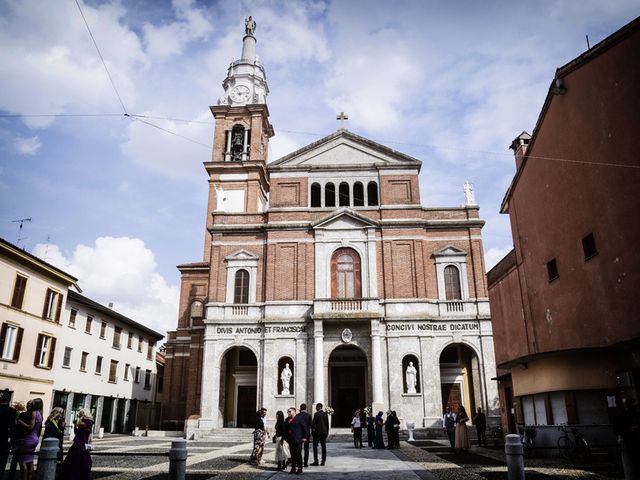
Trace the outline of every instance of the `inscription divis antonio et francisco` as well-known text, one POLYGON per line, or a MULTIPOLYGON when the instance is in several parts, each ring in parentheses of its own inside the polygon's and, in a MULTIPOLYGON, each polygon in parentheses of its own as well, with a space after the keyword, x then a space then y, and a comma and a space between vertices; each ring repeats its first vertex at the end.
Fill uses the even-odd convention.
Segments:
MULTIPOLYGON (((480 326, 475 322, 393 322, 386 325, 386 332, 417 334, 428 332, 449 332, 478 331, 480 326)), ((216 335, 255 335, 268 334, 272 335, 285 334, 292 334, 307 333, 307 325, 258 325, 248 326, 226 325, 224 326, 216 326, 215 331, 216 335)))

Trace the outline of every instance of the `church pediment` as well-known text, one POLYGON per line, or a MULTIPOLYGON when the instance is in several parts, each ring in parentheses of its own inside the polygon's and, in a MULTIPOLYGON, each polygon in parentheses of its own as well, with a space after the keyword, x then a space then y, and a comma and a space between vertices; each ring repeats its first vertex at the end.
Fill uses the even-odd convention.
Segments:
POLYGON ((351 209, 345 208, 341 208, 330 215, 320 220, 313 225, 314 229, 342 230, 349 229, 360 229, 370 227, 375 227, 376 223, 369 218, 359 214, 351 209))
POLYGON ((228 261, 251 260, 258 260, 258 256, 250 252, 243 249, 242 249, 224 258, 228 261))
POLYGON ((389 168, 415 168, 420 169, 421 162, 414 158, 352 133, 346 130, 339 131, 273 162, 267 167, 272 171, 295 169, 323 169, 376 167, 389 168))
POLYGON ((433 252, 434 257, 455 256, 466 256, 467 252, 464 250, 459 248, 452 245, 449 245, 433 252))

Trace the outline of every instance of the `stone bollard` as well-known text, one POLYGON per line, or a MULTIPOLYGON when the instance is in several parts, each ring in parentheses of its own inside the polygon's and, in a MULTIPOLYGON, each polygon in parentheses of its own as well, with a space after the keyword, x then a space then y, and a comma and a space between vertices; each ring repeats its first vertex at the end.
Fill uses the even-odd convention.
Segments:
POLYGON ((186 439, 174 439, 172 442, 169 454, 169 480, 185 480, 186 474, 187 444, 186 439))
POLYGON ((59 441, 55 438, 47 438, 42 440, 42 442, 38 457, 37 474, 37 480, 55 480, 56 474, 58 453, 59 451, 59 441))
POLYGON ((523 455, 523 447, 520 436, 516 434, 508 434, 505 438, 505 450, 508 473, 508 480, 524 480, 525 478, 523 455))

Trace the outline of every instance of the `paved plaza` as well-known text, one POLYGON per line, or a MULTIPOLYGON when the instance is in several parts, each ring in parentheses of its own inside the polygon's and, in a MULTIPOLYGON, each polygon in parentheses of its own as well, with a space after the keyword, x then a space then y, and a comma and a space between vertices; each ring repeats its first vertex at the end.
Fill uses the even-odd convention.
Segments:
MULTIPOLYGON (((354 449, 351 443, 344 441, 345 434, 327 444, 328 453, 326 466, 307 467, 301 477, 311 480, 337 479, 408 480, 507 480, 506 467, 502 450, 473 447, 469 454, 453 454, 442 440, 420 440, 413 443, 401 442, 401 448, 396 450, 354 449)), ((122 435, 108 435, 101 439, 94 439, 96 453, 93 457, 93 478, 113 480, 164 480, 168 478, 169 463, 167 455, 172 438, 158 437, 134 437, 122 435)), ((273 443, 267 443, 264 459, 265 463, 258 467, 250 465, 248 461, 251 451, 251 443, 232 441, 188 441, 187 480, 280 480, 300 477, 275 470, 273 443)), ((571 465, 558 459, 525 458, 527 480, 550 480, 573 479, 607 480, 624 478, 620 464, 615 457, 592 459, 587 464, 571 465)))

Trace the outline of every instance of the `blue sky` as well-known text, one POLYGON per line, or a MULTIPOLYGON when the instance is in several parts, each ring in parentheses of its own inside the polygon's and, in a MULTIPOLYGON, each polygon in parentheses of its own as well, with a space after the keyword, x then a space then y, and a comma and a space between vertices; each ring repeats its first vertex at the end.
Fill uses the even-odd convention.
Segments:
POLYGON ((270 144, 271 161, 337 130, 336 112, 348 112, 348 129, 422 160, 421 199, 425 207, 459 206, 464 202, 462 183, 471 181, 486 224, 483 233, 488 269, 512 247, 508 218, 497 210, 516 168, 508 145, 522 130, 532 131, 555 70, 586 50, 586 34, 593 45, 639 15, 637 1, 495 1, 491 2, 381 1, 85 1, 80 4, 128 113, 160 117, 146 120, 194 141, 171 135, 122 115, 124 110, 110 83, 74 0, 0 0, 0 211, 0 236, 16 244, 18 237, 16 219, 31 218, 23 227, 21 246, 78 276, 85 294, 163 332, 176 326, 179 278, 176 264, 202 260, 207 181, 202 162, 209 160, 214 121, 207 107, 216 103, 229 61, 240 56, 245 17, 252 14, 257 23, 257 52, 266 69, 270 92, 268 104, 276 134, 270 144), (28 116, 114 114, 110 116, 28 116))

